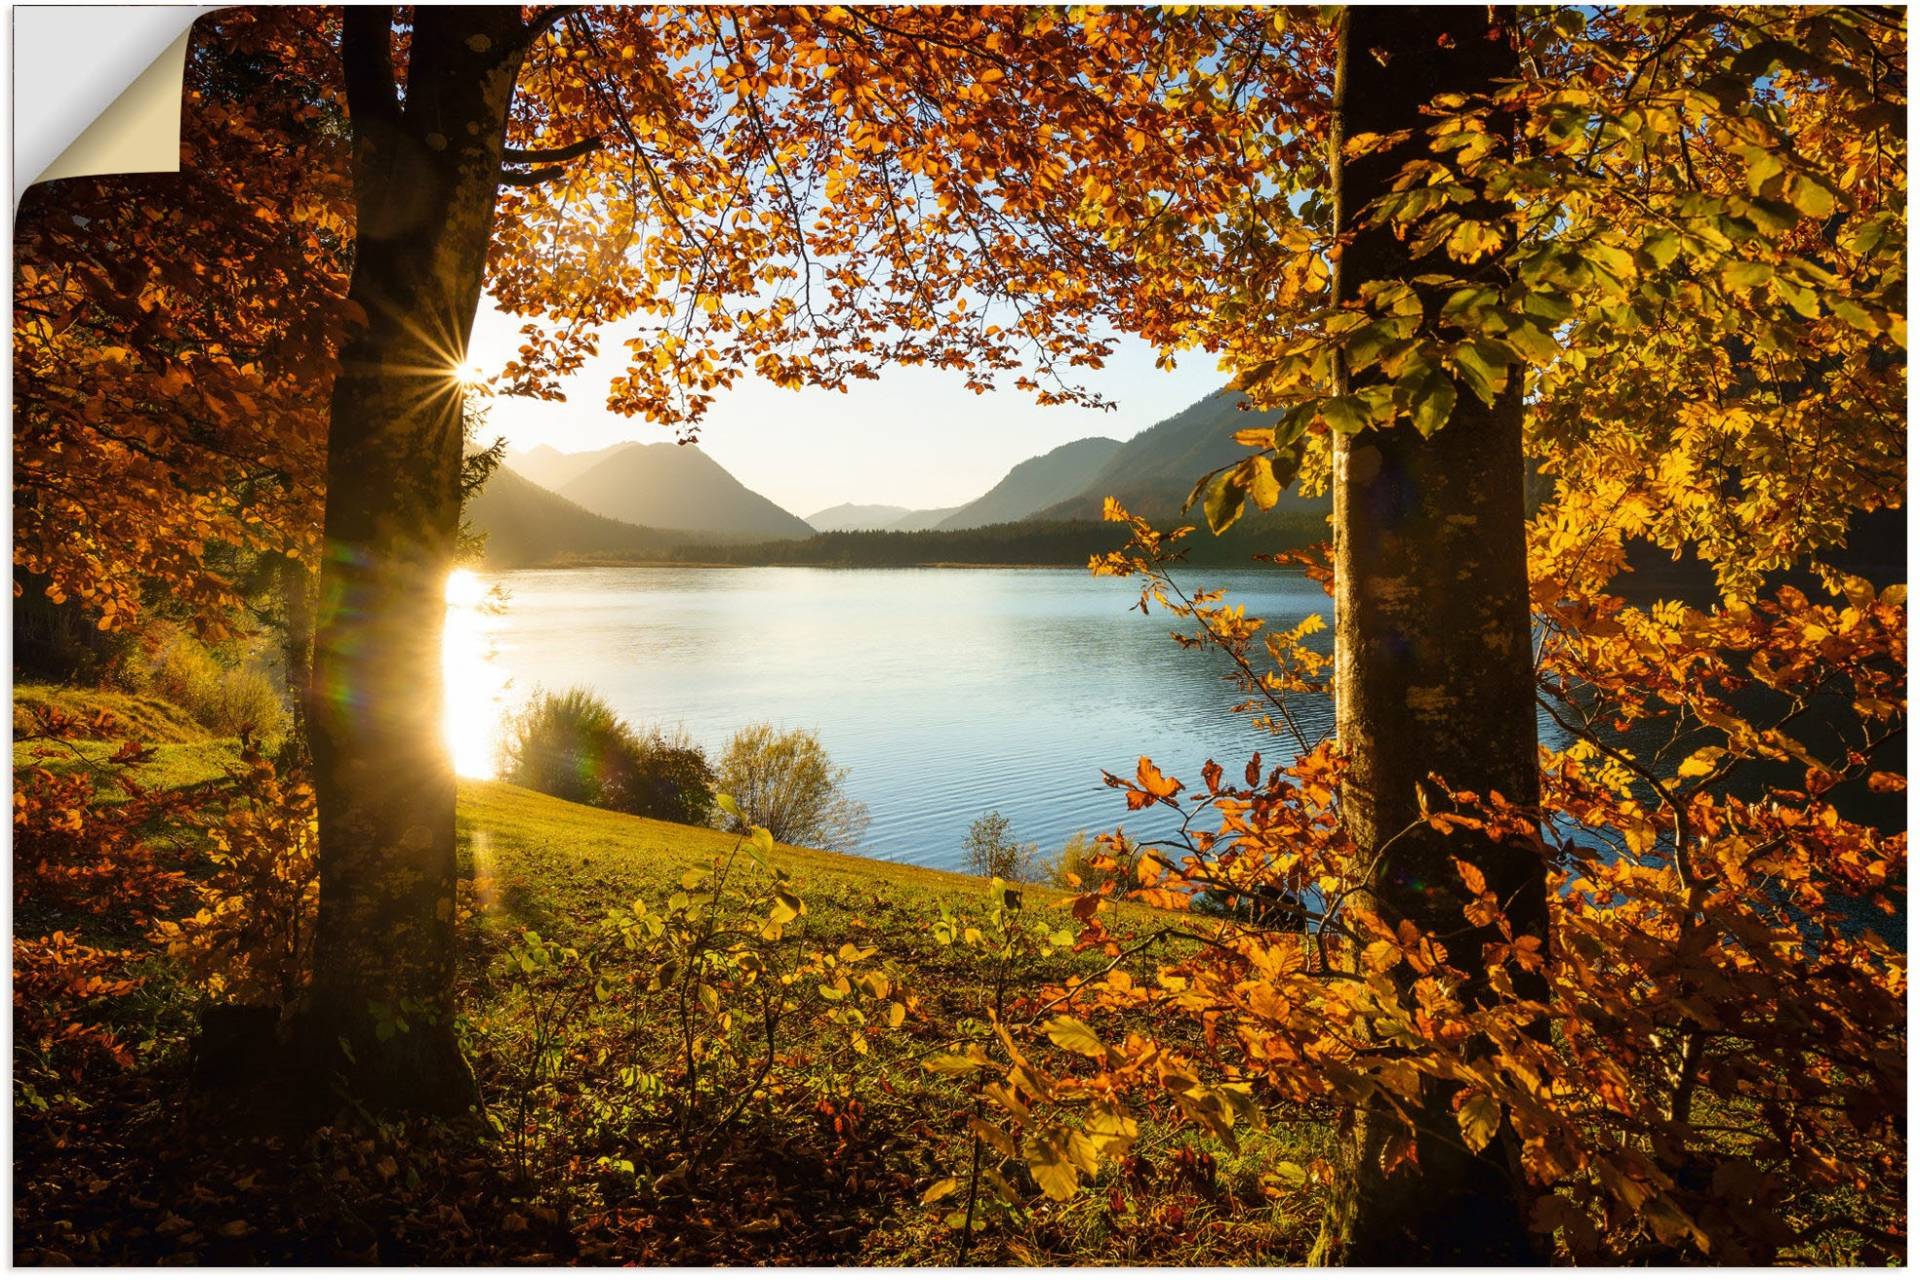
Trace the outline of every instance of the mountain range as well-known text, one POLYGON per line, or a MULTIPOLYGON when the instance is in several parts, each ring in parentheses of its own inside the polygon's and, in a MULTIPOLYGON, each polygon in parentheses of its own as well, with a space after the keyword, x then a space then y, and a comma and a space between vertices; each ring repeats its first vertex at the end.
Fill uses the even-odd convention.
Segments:
POLYGON ((597 514, 634 524, 697 534, 766 539, 811 537, 817 530, 740 482, 696 446, 662 442, 618 447, 554 489, 561 496, 597 514))
MULTIPOLYGON (((1162 520, 1174 515, 1201 476, 1248 455, 1248 449, 1234 440, 1234 432, 1270 423, 1271 418, 1241 408, 1244 400, 1235 392, 1224 388, 1127 440, 1090 474, 1086 483, 1072 495, 1028 514, 1040 519, 1057 520, 1100 519, 1105 498, 1111 494, 1135 514, 1162 520)), ((1331 497, 1305 498, 1289 487, 1275 509, 1284 512, 1330 512, 1331 497)))
POLYGON ((537 485, 556 492, 614 454, 631 447, 637 447, 637 442, 625 441, 598 450, 568 453, 543 444, 523 453, 508 453, 506 463, 517 473, 537 485))
POLYGON ((934 528, 943 520, 959 511, 959 507, 916 509, 890 505, 845 503, 816 512, 806 517, 807 523, 818 532, 871 531, 920 531, 934 528))
MULTIPOLYGON (((511 455, 470 507, 469 521, 489 537, 488 559, 498 564, 533 564, 573 558, 654 558, 704 547, 757 545, 854 532, 956 532, 1030 521, 1061 523, 1099 521, 1104 497, 1113 495, 1138 514, 1162 520, 1173 516, 1199 476, 1246 455, 1233 434, 1265 420, 1242 409, 1240 396, 1225 388, 1124 441, 1099 436, 1074 441, 1017 464, 985 494, 957 508, 915 509, 897 505, 843 503, 801 519, 745 486, 694 445, 624 442, 594 451, 567 453, 546 445, 511 455)), ((1274 515, 1323 515, 1331 508, 1328 498, 1306 499, 1289 490, 1274 515)))
POLYGON ((646 528, 597 515, 525 477, 508 465, 497 467, 481 490, 469 499, 464 514, 469 525, 486 535, 484 558, 493 568, 533 567, 567 559, 642 559, 665 555, 686 539, 661 530, 646 528))
POLYGON ((1017 465, 994 488, 934 526, 940 530, 961 530, 1021 520, 1082 492, 1089 480, 1124 446, 1118 441, 1100 436, 1074 441, 1017 465))

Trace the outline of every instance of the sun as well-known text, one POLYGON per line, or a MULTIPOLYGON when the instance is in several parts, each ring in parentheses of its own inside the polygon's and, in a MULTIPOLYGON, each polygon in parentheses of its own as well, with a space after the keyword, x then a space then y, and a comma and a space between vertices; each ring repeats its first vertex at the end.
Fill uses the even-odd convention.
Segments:
POLYGON ((445 603, 456 608, 472 608, 480 604, 487 595, 488 587, 472 570, 457 567, 449 574, 445 588, 445 603))
POLYGON ((452 372, 452 378, 464 388, 471 389, 486 385, 490 380, 490 376, 485 368, 476 361, 468 360, 456 366, 452 372))

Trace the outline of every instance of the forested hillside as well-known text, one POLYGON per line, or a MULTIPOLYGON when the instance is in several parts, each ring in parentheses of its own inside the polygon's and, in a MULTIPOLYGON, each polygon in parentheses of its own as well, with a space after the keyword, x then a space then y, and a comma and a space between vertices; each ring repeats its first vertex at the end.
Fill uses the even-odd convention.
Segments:
POLYGON ((936 527, 942 530, 960 530, 1027 519, 1069 497, 1081 493, 1090 480, 1123 447, 1119 441, 1102 437, 1092 437, 1070 442, 1018 464, 988 492, 941 521, 936 527))

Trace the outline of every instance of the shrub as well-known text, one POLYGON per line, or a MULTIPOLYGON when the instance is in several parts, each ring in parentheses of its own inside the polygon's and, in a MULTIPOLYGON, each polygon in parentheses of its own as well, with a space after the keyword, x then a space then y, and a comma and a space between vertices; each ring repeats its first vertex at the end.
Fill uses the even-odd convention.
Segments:
POLYGON ((1010 821, 996 811, 976 819, 970 826, 964 845, 964 865, 973 874, 1015 881, 1029 881, 1039 878, 1038 845, 1017 843, 1012 837, 1010 821))
POLYGON ((282 777, 271 762, 256 751, 248 750, 228 809, 210 829, 209 871, 195 887, 199 910, 182 920, 162 922, 151 937, 186 966, 211 996, 240 1003, 290 1010, 310 977, 319 890, 317 853, 318 825, 313 789, 299 774, 282 777))
POLYGON ((1112 881, 1114 894, 1124 894, 1139 887, 1133 864, 1115 859, 1111 851, 1103 849, 1099 843, 1082 833, 1077 833, 1067 841, 1046 869, 1049 882, 1058 887, 1097 890, 1112 881))
POLYGON ((768 723, 757 723, 739 730, 728 743, 719 764, 719 790, 731 795, 743 815, 732 824, 739 829, 756 824, 767 828, 777 840, 800 845, 854 849, 869 822, 866 807, 846 794, 844 783, 851 770, 833 764, 816 734, 803 730, 778 731, 768 723))
POLYGON ((584 804, 600 803, 607 760, 617 752, 632 751, 631 732, 603 699, 586 689, 576 688, 557 694, 537 690, 526 705, 506 720, 500 755, 500 774, 505 780, 556 797, 584 804))
POLYGON ((290 715, 276 680, 252 665, 222 669, 205 705, 194 709, 198 718, 217 733, 237 735, 245 734, 262 741, 276 740, 284 736, 290 726, 290 715))
POLYGON ((259 668, 245 663, 225 664, 203 644, 183 631, 165 634, 143 668, 141 683, 188 712, 203 725, 221 735, 247 735, 262 741, 279 739, 287 733, 292 722, 280 684, 259 668))
POLYGON ((219 665, 204 646, 184 633, 164 634, 145 665, 145 684, 156 693, 201 719, 200 710, 214 700, 214 690, 220 675, 219 665))
POLYGON ((508 781, 567 800, 670 821, 701 824, 710 816, 715 776, 703 750, 681 731, 635 730, 591 690, 575 688, 559 694, 536 692, 528 704, 508 720, 501 750, 501 776, 508 781))
POLYGON ((680 727, 668 732, 656 727, 631 734, 633 751, 620 756, 603 792, 603 807, 662 820, 704 826, 712 815, 716 775, 703 750, 680 727))

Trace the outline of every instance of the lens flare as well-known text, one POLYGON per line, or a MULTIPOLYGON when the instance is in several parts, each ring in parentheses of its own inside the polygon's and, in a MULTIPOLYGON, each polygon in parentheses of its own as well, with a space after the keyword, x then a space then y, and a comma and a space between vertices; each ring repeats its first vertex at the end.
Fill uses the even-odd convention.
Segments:
POLYGON ((469 569, 455 569, 449 576, 445 589, 447 608, 443 633, 444 733, 455 771, 460 777, 493 778, 502 716, 510 678, 497 661, 492 628, 501 611, 490 584, 469 569))

